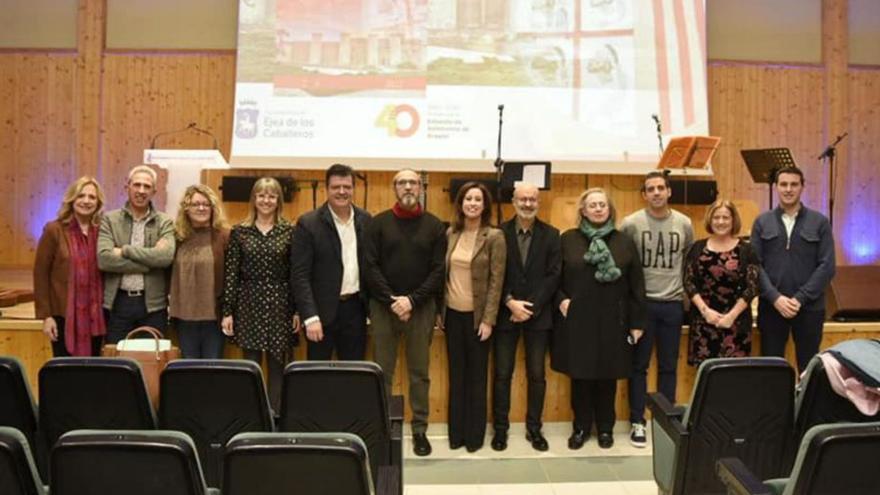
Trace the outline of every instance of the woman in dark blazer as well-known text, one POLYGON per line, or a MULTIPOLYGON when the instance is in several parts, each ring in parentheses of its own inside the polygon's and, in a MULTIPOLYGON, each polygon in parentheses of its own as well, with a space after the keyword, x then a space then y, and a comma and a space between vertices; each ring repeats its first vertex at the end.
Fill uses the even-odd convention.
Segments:
POLYGON ((43 332, 51 340, 54 357, 100 355, 100 348, 106 329, 103 311, 103 282, 97 263, 97 239, 104 203, 104 196, 98 182, 92 177, 83 176, 71 184, 66 190, 56 219, 46 225, 38 243, 33 272, 36 317, 43 320, 43 332))
POLYGON ((445 306, 445 319, 440 323, 446 332, 449 369, 448 429, 450 448, 455 449, 465 446, 469 452, 478 451, 483 445, 486 428, 489 339, 496 323, 506 264, 506 245, 502 231, 489 225, 491 213, 491 195, 484 185, 470 181, 460 189, 455 202, 456 213, 454 221, 447 234, 445 306))
POLYGON ((615 211, 604 189, 594 188, 584 192, 579 198, 579 226, 565 232, 561 237, 562 263, 561 285, 557 297, 560 319, 554 330, 551 363, 553 369, 571 377, 571 403, 574 414, 573 432, 568 441, 569 449, 579 449, 586 443, 595 420, 600 448, 610 448, 613 444, 612 431, 615 419, 616 380, 630 376, 631 369, 631 347, 641 337, 644 326, 645 294, 642 266, 633 240, 615 229, 615 211))

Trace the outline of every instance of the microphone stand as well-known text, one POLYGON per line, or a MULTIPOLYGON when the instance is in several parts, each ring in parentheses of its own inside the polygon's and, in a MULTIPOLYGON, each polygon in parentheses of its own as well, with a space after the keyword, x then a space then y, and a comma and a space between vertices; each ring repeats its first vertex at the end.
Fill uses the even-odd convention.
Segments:
POLYGON ((833 223, 835 196, 835 168, 834 168, 836 153, 836 146, 849 134, 845 131, 842 135, 838 135, 833 143, 829 145, 817 159, 820 160, 828 159, 829 167, 829 222, 833 229, 833 223))
POLYGON ((664 147, 662 135, 662 129, 661 122, 657 115, 653 113, 652 118, 656 124, 656 131, 659 144, 659 149, 661 158, 664 152, 664 147))
POLYGON ((213 142, 213 147, 215 150, 219 150, 218 140, 214 134, 207 130, 201 128, 194 122, 190 122, 186 127, 178 129, 158 133, 151 138, 149 149, 156 149, 157 140, 161 137, 163 137, 192 130, 198 133, 206 135, 212 138, 213 142))
POLYGON ((497 152, 494 164, 496 171, 496 198, 497 206, 496 215, 497 225, 502 224, 501 191, 501 185, 504 163, 501 157, 503 117, 504 104, 499 104, 497 108, 499 118, 497 144, 497 152))

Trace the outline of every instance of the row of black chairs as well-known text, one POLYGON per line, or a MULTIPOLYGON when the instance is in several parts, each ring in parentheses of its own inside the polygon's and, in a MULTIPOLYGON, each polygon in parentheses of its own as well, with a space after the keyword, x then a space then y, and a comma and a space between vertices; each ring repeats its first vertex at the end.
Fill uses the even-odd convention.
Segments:
MULTIPOLYGON (((154 430, 75 430, 62 435, 51 451, 50 487, 44 486, 38 474, 25 437, 18 429, 0 426, 0 493, 7 495, 45 495, 51 490, 52 495, 113 494, 140 495, 219 495, 221 490, 207 487, 196 446, 187 434, 176 431, 154 430)), ((222 493, 229 495, 272 495, 280 493, 313 494, 366 495, 393 493, 394 487, 388 486, 389 478, 378 480, 374 487, 366 445, 357 435, 346 433, 250 433, 236 434, 225 447, 222 493)))
MULTIPOLYGON (((789 476, 798 457, 801 444, 818 425, 844 423, 870 423, 880 421, 880 414, 871 416, 863 414, 849 401, 833 391, 820 358, 816 356, 811 362, 800 384, 795 388, 795 371, 783 358, 753 358, 711 359, 703 362, 698 371, 690 403, 685 406, 674 406, 661 394, 650 394, 649 404, 652 414, 653 460, 654 477, 661 494, 726 494, 728 489, 716 473, 717 462, 724 458, 737 458, 742 466, 747 466, 755 479, 764 480, 789 476)), ((828 434, 819 428, 813 435, 828 434)))
POLYGON ((203 466, 208 486, 220 488, 222 483, 224 448, 233 436, 247 432, 342 432, 356 434, 368 448, 372 480, 393 479, 398 493, 402 493, 402 397, 396 396, 388 400, 381 369, 372 362, 294 362, 286 367, 283 378, 281 411, 277 418, 271 414, 261 369, 253 362, 241 360, 178 360, 170 363, 161 376, 159 405, 155 412, 150 401, 139 364, 133 360, 121 358, 56 358, 47 362, 39 372, 39 409, 35 404, 20 362, 16 358, 0 357, 0 425, 17 428, 35 448, 38 467, 43 480, 48 480, 48 454, 64 434, 73 430, 172 430, 186 433, 194 442, 203 466))

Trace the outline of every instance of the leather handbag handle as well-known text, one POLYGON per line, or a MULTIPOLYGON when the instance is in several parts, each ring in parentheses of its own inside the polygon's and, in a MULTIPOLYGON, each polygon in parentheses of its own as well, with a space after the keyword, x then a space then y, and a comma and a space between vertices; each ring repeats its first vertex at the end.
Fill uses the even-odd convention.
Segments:
POLYGON ((159 340, 164 338, 163 334, 157 329, 153 327, 147 326, 141 326, 129 332, 126 336, 124 340, 129 340, 133 335, 141 333, 146 333, 150 334, 153 338, 155 343, 155 349, 156 361, 161 361, 160 350, 160 344, 159 340))

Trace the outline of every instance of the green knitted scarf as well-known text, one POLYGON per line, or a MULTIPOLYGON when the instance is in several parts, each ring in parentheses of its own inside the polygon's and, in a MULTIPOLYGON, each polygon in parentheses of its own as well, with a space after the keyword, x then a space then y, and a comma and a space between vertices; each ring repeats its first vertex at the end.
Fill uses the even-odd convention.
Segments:
POLYGON ((603 238, 614 230, 614 222, 610 219, 600 227, 596 228, 586 219, 582 218, 578 229, 583 233, 590 242, 589 248, 584 255, 584 259, 587 263, 595 265, 597 269, 595 275, 596 280, 605 283, 612 282, 620 278, 622 274, 621 270, 617 267, 608 246, 603 238))

